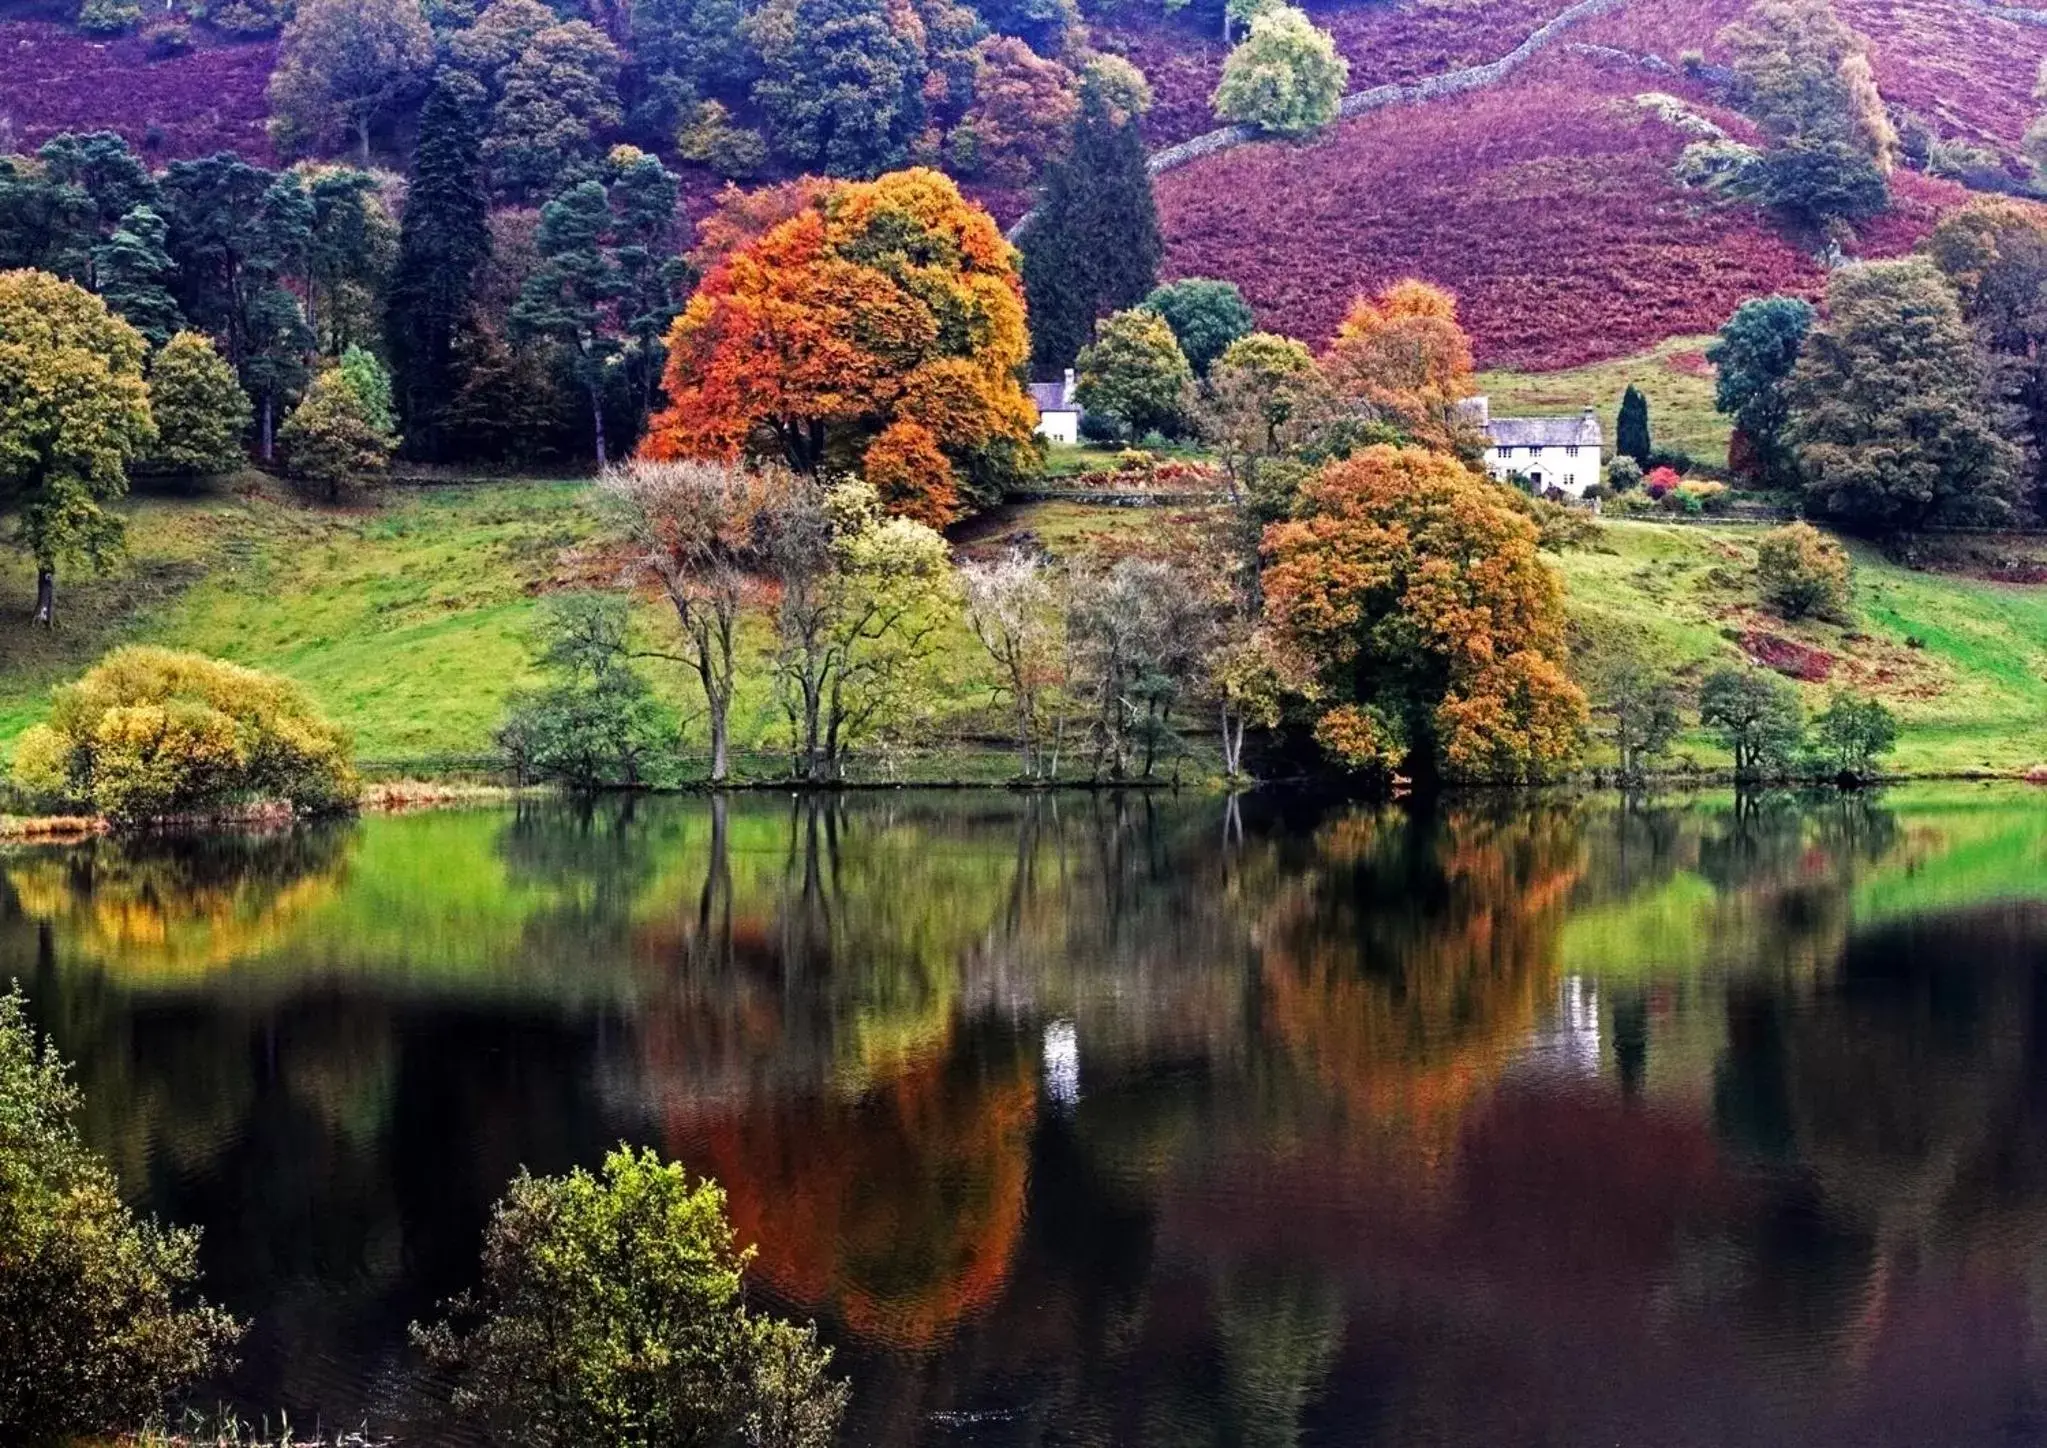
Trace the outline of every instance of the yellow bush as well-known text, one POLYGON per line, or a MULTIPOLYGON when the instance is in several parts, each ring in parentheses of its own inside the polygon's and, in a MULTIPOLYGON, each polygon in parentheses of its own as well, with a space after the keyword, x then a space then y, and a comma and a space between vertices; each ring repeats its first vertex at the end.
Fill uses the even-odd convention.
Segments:
POLYGON ((48 803, 82 803, 122 824, 191 813, 213 813, 259 801, 281 802, 304 814, 352 805, 358 786, 345 733, 321 718, 301 689, 289 680, 193 654, 147 646, 116 649, 80 680, 55 692, 49 723, 27 731, 17 748, 13 778, 18 788, 48 803))

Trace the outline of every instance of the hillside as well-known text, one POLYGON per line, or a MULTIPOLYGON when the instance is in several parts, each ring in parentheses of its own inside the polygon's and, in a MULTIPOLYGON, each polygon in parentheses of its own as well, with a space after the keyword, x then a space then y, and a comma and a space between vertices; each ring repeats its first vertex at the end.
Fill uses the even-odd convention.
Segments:
POLYGON ((1674 337, 1640 354, 1548 372, 1488 371, 1476 377, 1476 391, 1489 396, 1494 413, 1505 416, 1570 416, 1589 406, 1598 413, 1610 434, 1624 389, 1633 384, 1648 400, 1656 446, 1681 450, 1702 464, 1716 468, 1726 466, 1731 428, 1729 419, 1714 409, 1714 373, 1703 352, 1714 338, 1703 335, 1674 337))
MULTIPOLYGON (((355 732, 362 755, 374 765, 432 770, 488 751, 508 694, 530 678, 528 662, 543 599, 559 589, 609 584, 616 564, 592 546, 597 529, 585 482, 518 481, 390 491, 374 510, 312 510, 260 487, 130 500, 131 557, 112 577, 67 579, 55 635, 18 627, 0 633, 0 753, 46 709, 48 692, 121 640, 143 640, 203 651, 291 675, 355 732)), ((1838 684, 1877 694, 1899 711, 1906 732, 1894 766, 1911 772, 2020 772, 2047 760, 2047 588, 1916 571, 1858 552, 1857 626, 1782 623, 1756 609, 1748 570, 1757 529, 1738 526, 1607 524, 1597 549, 1557 557, 1580 650, 1632 633, 1687 679, 1754 649, 1792 654, 1827 674, 1804 688, 1816 708, 1838 684)), ((957 547, 983 553, 1028 540, 1069 556, 1125 548, 1136 534, 1181 526, 1185 513, 1055 502, 1001 509, 958 530, 957 547)), ((944 644, 944 691, 930 731, 943 739, 990 728, 979 646, 957 626, 944 644)), ((756 668, 733 711, 737 744, 746 749, 771 740, 780 712, 756 668)), ((16 555, 0 569, 0 613, 24 616, 33 581, 16 555)), ((648 676, 686 719, 698 710, 678 668, 652 662, 648 676)), ((646 637, 658 643, 671 626, 665 605, 650 597, 639 604, 646 637)), ((1681 750, 1708 768, 1725 763, 1715 745, 1693 736, 1681 750)), ((756 624, 747 647, 766 649, 765 624, 756 624)), ((2047 578, 2047 564, 2021 576, 2047 578)))

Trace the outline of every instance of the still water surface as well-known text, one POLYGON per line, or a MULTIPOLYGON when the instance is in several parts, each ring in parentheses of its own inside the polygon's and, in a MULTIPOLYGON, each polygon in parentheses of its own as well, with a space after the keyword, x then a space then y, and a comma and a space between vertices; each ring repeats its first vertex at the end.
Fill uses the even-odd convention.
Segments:
POLYGON ((85 1087, 88 1135, 150 1210, 202 1226, 209 1291, 254 1321, 243 1368, 218 1391, 247 1406, 446 1441, 403 1328, 469 1279, 486 1210, 516 1169, 593 1164, 617 1140, 652 1144, 725 1182, 764 1299, 820 1321, 858 1385, 847 1440, 863 1444, 1996 1444, 2047 1441, 2047 794, 1964 786, 1815 802, 1490 800, 1406 813, 1300 801, 932 796, 651 801, 387 818, 263 838, 17 849, 0 856, 0 975, 18 975, 85 1087))

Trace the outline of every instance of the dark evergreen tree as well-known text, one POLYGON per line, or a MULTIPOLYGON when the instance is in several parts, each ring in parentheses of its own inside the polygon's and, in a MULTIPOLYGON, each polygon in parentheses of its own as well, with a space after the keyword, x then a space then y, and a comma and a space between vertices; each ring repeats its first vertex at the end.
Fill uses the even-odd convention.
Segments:
POLYGON ((177 269, 165 246, 169 227, 153 208, 141 204, 127 213, 111 236, 94 248, 92 264, 100 293, 109 306, 143 334, 153 348, 159 348, 183 326, 183 318, 168 284, 177 269))
POLYGON ((307 324, 325 355, 336 356, 371 339, 356 335, 364 326, 364 312, 375 318, 378 309, 348 300, 352 297, 372 298, 382 286, 391 266, 389 220, 377 199, 377 181, 369 172, 338 167, 312 175, 305 188, 311 212, 304 263, 307 324))
POLYGON ((1647 469, 1653 449, 1647 398, 1631 383, 1625 390, 1619 407, 1615 443, 1617 455, 1629 457, 1647 469))
POLYGON ((547 338, 558 344, 577 385, 589 400, 595 458, 600 468, 609 462, 604 413, 606 373, 621 347, 614 325, 615 305, 625 289, 624 277, 604 246, 612 219, 606 186, 594 179, 574 186, 544 207, 535 239, 542 261, 528 280, 510 317, 516 335, 527 338, 547 338))
POLYGON ((474 305, 477 273, 490 254, 487 193, 479 132, 472 113, 451 88, 438 87, 420 117, 420 137, 400 233, 398 261, 390 287, 387 334, 396 397, 407 447, 421 457, 438 458, 446 448, 445 411, 465 380, 458 341, 474 305))
POLYGON ((757 54, 747 40, 744 25, 749 7, 738 0, 631 0, 632 61, 627 80, 631 90, 630 125, 649 140, 667 147, 692 106, 704 99, 742 100, 757 71, 757 54))
POLYGON ((1144 146, 1135 117, 1118 117, 1105 100, 1091 95, 1085 100, 1068 153, 1048 166, 1041 200, 1021 235, 1022 271, 1032 330, 1034 369, 1046 375, 1068 366, 1090 339, 1096 318, 1138 304, 1154 287, 1163 246, 1144 146))
POLYGON ((285 283, 307 254, 314 216, 312 203, 299 179, 252 166, 227 152, 206 158, 173 163, 165 173, 161 190, 170 225, 170 253, 177 266, 177 298, 188 320, 222 340, 224 352, 257 406, 262 457, 269 461, 274 424, 284 401, 303 379, 306 357, 313 344, 297 299, 285 283))
POLYGON ((682 276, 673 235, 678 194, 676 179, 653 157, 626 150, 613 156, 611 182, 587 181, 569 189, 544 208, 535 240, 541 259, 510 315, 515 336, 556 341, 574 384, 589 400, 596 459, 601 467, 611 456, 606 423, 607 405, 619 407, 628 430, 636 435, 655 399, 664 354, 662 340, 677 311, 675 299, 682 276), (623 383, 624 397, 613 393, 623 383))
POLYGON ((928 67, 924 30, 904 27, 886 0, 771 0, 758 13, 753 27, 762 59, 762 75, 752 94, 766 114, 777 150, 799 165, 839 176, 869 177, 901 165, 926 122, 924 87, 928 67))
POLYGON ((120 135, 110 132, 56 135, 37 150, 46 183, 61 190, 63 210, 72 218, 74 230, 46 268, 97 291, 99 284, 93 270, 94 249, 135 207, 154 204, 158 193, 146 167, 120 135))

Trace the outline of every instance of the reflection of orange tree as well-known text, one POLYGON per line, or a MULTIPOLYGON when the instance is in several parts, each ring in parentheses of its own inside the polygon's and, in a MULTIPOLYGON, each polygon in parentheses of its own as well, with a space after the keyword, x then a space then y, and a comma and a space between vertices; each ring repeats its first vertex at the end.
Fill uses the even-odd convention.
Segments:
POLYGON ((274 833, 234 833, 188 838, 119 840, 107 837, 76 846, 29 849, 10 857, 5 866, 6 879, 25 915, 53 927, 65 950, 150 983, 165 983, 205 973, 277 946, 308 911, 335 899, 344 868, 347 830, 315 825, 274 833))
POLYGON ((1527 1031, 1554 979, 1558 933, 1584 862, 1581 821, 1569 806, 1516 804, 1513 809, 1449 808, 1433 824, 1392 811, 1351 813, 1317 835, 1315 866, 1282 891, 1262 933, 1265 1019, 1298 1066, 1363 1122, 1389 1122, 1437 1145, 1448 1143, 1469 1101, 1497 1073, 1511 1044, 1527 1031))
POLYGON ((755 1268, 773 1291, 806 1308, 824 1308, 860 1337, 908 1350, 937 1346, 958 1323, 995 1302, 1006 1281, 1024 1216, 1029 1133, 1037 1101, 1031 1056, 1016 1050, 1005 1063, 955 1066, 928 1060, 852 1101, 827 1096, 790 1100, 708 1123, 678 1123, 683 1139, 670 1147, 723 1182, 739 1239, 761 1245, 755 1268))

